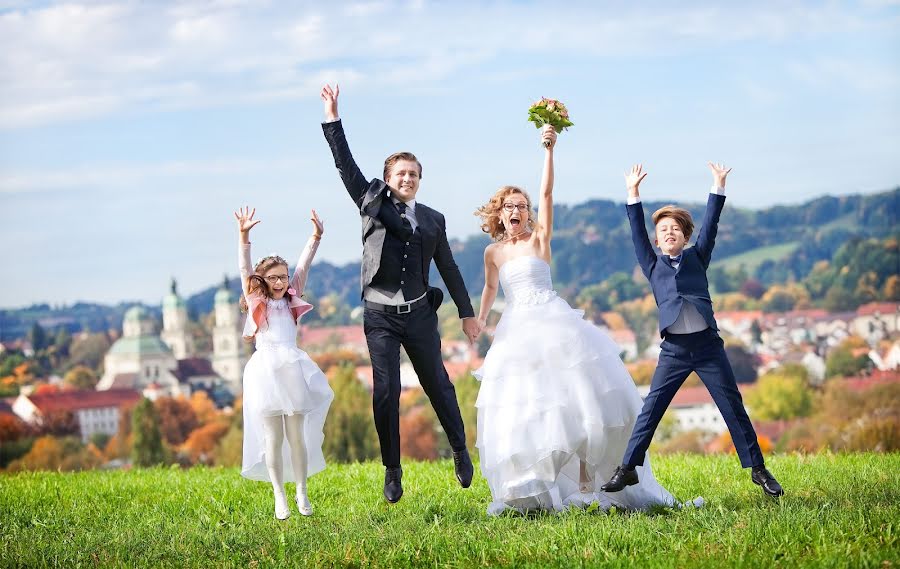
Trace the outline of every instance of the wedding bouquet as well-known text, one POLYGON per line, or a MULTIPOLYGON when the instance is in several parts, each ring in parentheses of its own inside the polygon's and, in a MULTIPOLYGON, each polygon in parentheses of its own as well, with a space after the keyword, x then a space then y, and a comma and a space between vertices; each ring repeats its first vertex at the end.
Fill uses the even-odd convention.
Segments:
POLYGON ((564 104, 558 100, 542 97, 539 101, 535 102, 528 110, 528 120, 536 124, 536 128, 540 128, 548 124, 552 126, 557 133, 560 133, 567 128, 575 124, 569 120, 569 115, 568 110, 564 104))

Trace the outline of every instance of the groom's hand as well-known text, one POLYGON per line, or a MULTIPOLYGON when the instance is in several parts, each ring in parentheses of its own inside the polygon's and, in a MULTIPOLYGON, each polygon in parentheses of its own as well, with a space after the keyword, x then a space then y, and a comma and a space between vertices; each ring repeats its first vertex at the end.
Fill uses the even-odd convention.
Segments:
POLYGON ((718 187, 724 189, 727 175, 731 172, 731 168, 728 168, 723 164, 708 162, 712 174, 714 179, 714 184, 718 187))
POLYGON ((332 122, 338 120, 338 107, 339 85, 336 84, 333 90, 330 85, 326 84, 321 90, 320 95, 323 101, 326 120, 328 122, 332 122))
POLYGON ((480 334, 481 330, 478 321, 473 317, 471 317, 462 319, 462 329, 470 344, 473 344, 480 334))

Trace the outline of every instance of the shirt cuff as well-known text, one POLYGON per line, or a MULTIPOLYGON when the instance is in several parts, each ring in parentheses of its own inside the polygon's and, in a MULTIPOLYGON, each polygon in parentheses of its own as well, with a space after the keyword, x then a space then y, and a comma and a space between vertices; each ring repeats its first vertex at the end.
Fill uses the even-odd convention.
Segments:
POLYGON ((640 196, 636 196, 638 197, 628 197, 627 201, 627 205, 633 205, 639 203, 641 203, 641 199, 640 196))
POLYGON ((327 124, 331 123, 338 122, 341 120, 340 117, 338 117, 333 120, 326 120, 321 124, 327 124))
POLYGON ((724 187, 720 187, 715 185, 713 185, 710 190, 710 193, 720 195, 725 195, 725 191, 724 187))

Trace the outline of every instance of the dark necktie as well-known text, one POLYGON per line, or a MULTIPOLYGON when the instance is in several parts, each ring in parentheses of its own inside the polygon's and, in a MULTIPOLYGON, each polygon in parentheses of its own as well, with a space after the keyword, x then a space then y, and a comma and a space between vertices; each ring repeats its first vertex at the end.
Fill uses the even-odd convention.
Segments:
POLYGON ((407 217, 406 213, 407 207, 407 203, 400 201, 396 205, 401 217, 404 228, 408 230, 411 234, 413 232, 411 223, 407 217))

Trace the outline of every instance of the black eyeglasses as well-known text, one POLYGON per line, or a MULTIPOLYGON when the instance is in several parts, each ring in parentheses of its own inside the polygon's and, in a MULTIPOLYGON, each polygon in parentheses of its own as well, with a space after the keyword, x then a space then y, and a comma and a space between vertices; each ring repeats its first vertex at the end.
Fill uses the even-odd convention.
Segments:
POLYGON ((513 212, 514 210, 518 209, 519 212, 526 212, 528 209, 528 204, 526 203, 515 204, 511 203, 506 203, 502 206, 505 211, 509 212, 513 212))

